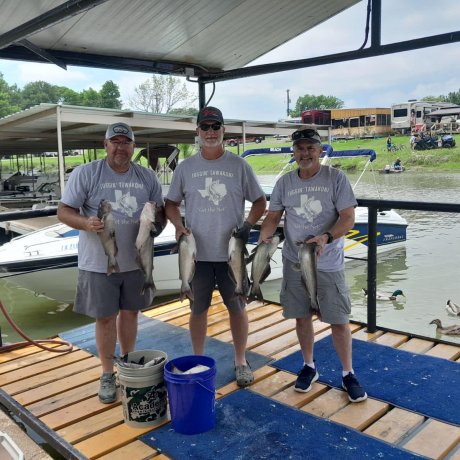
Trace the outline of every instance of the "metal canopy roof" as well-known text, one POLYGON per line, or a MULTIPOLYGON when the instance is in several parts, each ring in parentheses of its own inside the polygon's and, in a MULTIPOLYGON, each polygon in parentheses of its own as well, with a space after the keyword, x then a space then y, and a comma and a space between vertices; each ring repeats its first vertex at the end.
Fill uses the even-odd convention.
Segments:
POLYGON ((211 75, 227 70, 240 68, 271 50, 355 4, 361 0, 292 0, 286 1, 266 0, 72 0, 65 2, 61 0, 0 0, 2 19, 0 26, 0 58, 45 62, 49 59, 62 66, 73 65, 191 76, 211 75))
MULTIPOLYGON (((149 145, 186 143, 193 144, 195 140, 196 117, 161 115, 142 112, 48 104, 41 104, 31 108, 0 119, 0 155, 25 153, 56 152, 60 150, 59 143, 62 139, 61 146, 63 150, 102 148, 107 125, 119 121, 128 123, 133 129, 137 147, 145 147, 149 145)), ((299 127, 305 125, 259 121, 246 121, 225 119, 225 137, 260 135, 290 134, 299 127)), ((327 136, 327 130, 321 134, 327 136)))
MULTIPOLYGON (((2 19, 0 23, 0 59, 9 59, 38 62, 52 62, 63 67, 71 65, 196 77, 201 84, 346 61, 452 43, 460 41, 460 31, 451 31, 447 33, 381 45, 381 0, 371 0, 370 29, 369 41, 359 49, 306 59, 251 66, 246 65, 262 55, 352 6, 361 0, 221 0, 19 0, 0 0, 2 19)), ((204 105, 204 97, 200 93, 200 105, 204 105)), ((363 35, 368 25, 362 24, 363 35)))

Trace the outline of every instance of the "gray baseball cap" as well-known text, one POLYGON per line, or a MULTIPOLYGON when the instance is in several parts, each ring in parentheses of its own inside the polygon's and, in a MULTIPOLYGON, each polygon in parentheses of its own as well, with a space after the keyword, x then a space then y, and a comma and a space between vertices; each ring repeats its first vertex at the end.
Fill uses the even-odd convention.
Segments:
POLYGON ((110 139, 114 137, 119 135, 124 136, 128 138, 133 141, 135 140, 134 134, 130 126, 125 123, 120 122, 116 123, 115 123, 108 126, 105 137, 106 139, 110 139))

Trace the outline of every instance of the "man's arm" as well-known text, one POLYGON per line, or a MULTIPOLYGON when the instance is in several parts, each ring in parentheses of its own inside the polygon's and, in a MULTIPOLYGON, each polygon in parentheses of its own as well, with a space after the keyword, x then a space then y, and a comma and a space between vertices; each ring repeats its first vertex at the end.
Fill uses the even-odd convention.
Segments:
POLYGON ((102 231, 104 227, 104 223, 96 216, 92 216, 88 217, 80 215, 79 210, 71 207, 61 202, 60 202, 58 206, 57 215, 58 219, 65 224, 73 228, 80 230, 98 232, 102 231))
POLYGON ((265 211, 266 207, 266 199, 265 195, 263 195, 253 202, 251 208, 247 217, 246 220, 253 227, 262 216, 265 211))
POLYGON ((262 223, 261 229, 260 231, 259 242, 267 242, 270 237, 274 234, 281 220, 284 210, 278 211, 268 211, 268 212, 262 223))
POLYGON ((182 234, 187 234, 187 231, 183 224, 182 217, 180 213, 180 202, 175 202, 166 198, 165 205, 165 212, 166 216, 176 228, 176 240, 178 241, 182 234))

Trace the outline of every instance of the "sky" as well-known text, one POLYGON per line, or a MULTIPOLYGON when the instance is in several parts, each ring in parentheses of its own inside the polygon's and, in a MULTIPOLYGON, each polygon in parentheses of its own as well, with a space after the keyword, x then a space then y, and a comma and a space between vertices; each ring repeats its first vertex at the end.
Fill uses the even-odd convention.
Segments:
MULTIPOLYGON (((216 83, 216 92, 209 104, 221 108, 225 117, 249 120, 277 121, 287 116, 287 90, 290 90, 290 108, 293 109, 298 98, 306 94, 334 96, 342 100, 345 108, 388 107, 394 104, 429 96, 437 96, 460 90, 460 42, 407 52, 314 67, 216 83)), ((249 65, 308 58, 358 49, 364 43, 367 0, 361 2, 315 28, 282 45, 249 65)), ((382 0, 382 44, 456 31, 460 23, 460 0, 382 0)), ((134 88, 148 79, 150 74, 75 67, 69 67, 66 72, 55 65, 50 72, 50 65, 4 60, 0 60, 0 71, 9 85, 16 84, 21 88, 28 82, 42 80, 53 84, 66 86, 77 91, 90 88, 99 90, 105 81, 112 80, 119 86, 124 109, 130 108, 128 101, 134 93, 134 88)), ((187 83, 190 91, 197 92, 197 84, 187 83)), ((206 85, 207 98, 212 93, 212 85, 206 85)))

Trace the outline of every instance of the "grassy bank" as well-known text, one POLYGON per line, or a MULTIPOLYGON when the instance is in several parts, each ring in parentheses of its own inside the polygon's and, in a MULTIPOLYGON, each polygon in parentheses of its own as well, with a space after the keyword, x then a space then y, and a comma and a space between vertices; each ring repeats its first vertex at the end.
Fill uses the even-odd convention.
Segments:
MULTIPOLYGON (((330 143, 335 151, 361 149, 371 149, 376 152, 377 157, 373 165, 374 169, 383 169, 387 164, 392 164, 399 157, 407 170, 431 170, 435 171, 448 170, 460 170, 460 135, 454 135, 457 144, 455 148, 449 149, 440 149, 421 151, 411 151, 408 136, 393 136, 393 143, 402 149, 388 153, 386 146, 386 138, 370 139, 359 139, 344 141, 337 141, 330 143)), ((257 174, 276 174, 285 163, 287 158, 281 159, 268 156, 262 157, 253 157, 248 160, 257 174)), ((340 168, 347 170, 362 169, 365 163, 365 159, 340 160, 340 168)), ((246 149, 253 149, 261 147, 273 147, 290 146, 290 143, 280 143, 265 141, 264 143, 258 144, 248 144, 246 149)), ((230 150, 236 152, 236 148, 230 148, 230 150)))
MULTIPOLYGON (((386 138, 368 139, 359 139, 344 141, 334 141, 331 145, 335 151, 361 149, 371 149, 376 152, 377 158, 373 165, 374 170, 384 168, 386 164, 392 164, 398 156, 407 170, 431 170, 435 171, 450 170, 460 170, 460 134, 456 134, 456 147, 451 149, 440 149, 421 151, 411 151, 408 136, 393 136, 393 143, 397 146, 401 146, 400 150, 392 152, 387 152, 386 143, 386 138)), ((285 164, 289 156, 276 155, 276 156, 251 157, 248 161, 258 175, 277 174, 285 164)), ((56 173, 58 169, 58 162, 56 157, 48 157, 44 158, 34 157, 32 161, 32 166, 48 173, 56 173)), ((2 159, 1 164, 3 175, 18 171, 18 165, 20 170, 26 170, 25 159, 20 157, 19 162, 15 158, 9 159, 2 159)), ((246 149, 281 147, 289 147, 291 143, 281 142, 274 139, 267 139, 260 144, 248 143, 246 149)), ((366 159, 352 159, 350 160, 340 160, 340 168, 347 170, 361 170, 365 163, 366 159)), ((84 163, 84 156, 65 156, 66 169, 84 163)), ((106 154, 101 148, 97 153, 98 158, 102 158, 106 154)), ((227 147, 230 151, 237 153, 238 147, 227 147)), ((31 170, 30 157, 26 169, 31 170)), ((146 160, 142 159, 141 165, 147 166, 146 160)), ((242 154, 242 145, 238 153, 242 154)))

